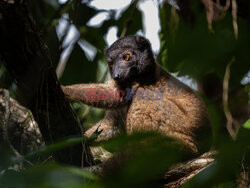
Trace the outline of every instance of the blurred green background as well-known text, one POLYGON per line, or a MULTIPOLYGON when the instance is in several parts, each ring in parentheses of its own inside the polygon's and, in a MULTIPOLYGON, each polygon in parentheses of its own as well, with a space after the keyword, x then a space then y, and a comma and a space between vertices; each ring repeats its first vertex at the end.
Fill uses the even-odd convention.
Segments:
MULTIPOLYGON (((220 151, 214 164, 194 177, 190 182, 186 183, 184 187, 237 187, 242 170, 248 171, 250 159, 249 155, 250 131, 249 119, 250 65, 250 18, 248 13, 250 5, 247 1, 239 1, 237 21, 233 15, 231 6, 226 10, 215 11, 212 21, 208 19, 209 12, 203 0, 192 3, 180 2, 179 6, 173 1, 140 0, 136 1, 115 1, 107 0, 101 2, 97 0, 74 0, 68 1, 46 0, 35 1, 29 0, 28 5, 34 21, 49 49, 54 68, 62 85, 78 83, 103 82, 109 78, 104 56, 105 49, 112 40, 123 35, 140 34, 150 38, 157 61, 168 71, 194 88, 206 103, 213 128, 213 147, 220 151), (223 107, 223 85, 226 68, 230 63, 230 74, 228 82, 229 109, 234 119, 233 126, 233 131, 237 133, 236 139, 231 139, 226 126, 227 119, 224 114, 223 107), (149 2, 156 14, 157 20, 146 20, 149 11, 151 10, 142 5, 149 2), (149 33, 151 27, 156 27, 154 23, 159 23, 159 30, 149 33), (119 3, 123 3, 115 9, 107 8, 119 3), (91 24, 92 18, 99 19, 99 23, 91 24)), ((30 166, 25 166, 17 172, 10 167, 19 161, 12 160, 11 156, 1 157, 0 166, 0 187, 151 187, 158 186, 152 183, 156 176, 181 159, 181 153, 171 146, 163 149, 161 135, 143 135, 136 135, 115 139, 103 144, 107 150, 115 151, 119 148, 134 146, 137 152, 133 160, 129 160, 119 174, 112 174, 109 178, 102 180, 90 173, 83 171, 76 167, 64 166, 59 164, 38 162, 30 166), (151 144, 147 145, 145 150, 136 148, 135 142, 148 138, 151 144)), ((104 116, 104 111, 96 108, 90 108, 76 101, 71 101, 72 105, 78 116, 84 129, 93 125, 104 116)), ((18 98, 18 89, 13 80, 2 64, 0 64, 0 88, 5 88, 9 90, 13 98, 18 98)), ((222 8, 225 2, 221 1, 222 8)))

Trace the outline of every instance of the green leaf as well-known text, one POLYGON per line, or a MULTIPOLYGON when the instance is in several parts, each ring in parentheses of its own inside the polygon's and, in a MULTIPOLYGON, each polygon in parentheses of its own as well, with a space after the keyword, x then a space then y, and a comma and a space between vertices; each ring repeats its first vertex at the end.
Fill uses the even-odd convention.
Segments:
POLYGON ((11 170, 6 171, 3 176, 0 177, 0 187, 30 188, 37 187, 41 188, 44 187, 58 188, 91 187, 101 187, 96 185, 92 184, 93 181, 97 182, 98 178, 93 174, 82 169, 70 166, 63 166, 51 163, 44 165, 36 165, 30 168, 18 172, 11 170))
POLYGON ((48 146, 44 146, 37 150, 29 153, 23 158, 27 159, 32 158, 38 155, 40 155, 48 153, 69 147, 80 143, 87 140, 86 138, 80 137, 72 137, 74 138, 69 138, 65 140, 49 145, 48 146))
POLYGON ((232 64, 230 78, 230 86, 235 87, 239 86, 241 79, 245 76, 249 69, 249 55, 247 55, 250 50, 250 46, 248 45, 250 37, 246 34, 250 32, 250 26, 248 22, 240 18, 237 21, 239 28, 239 36, 238 40, 235 39, 232 24, 232 15, 228 14, 223 18, 213 23, 213 32, 209 31, 207 25, 206 14, 204 10, 194 4, 191 9, 195 20, 193 24, 189 24, 180 16, 177 13, 173 14, 169 6, 164 6, 160 9, 161 27, 162 28, 161 35, 161 51, 159 61, 169 72, 177 72, 179 76, 183 76, 187 75, 192 78, 199 79, 211 73, 215 73, 219 77, 221 81, 223 80, 226 66, 234 56, 236 61, 232 64), (165 60, 166 54, 162 53, 167 49, 167 62, 165 60))
MULTIPOLYGON (((154 188, 154 184, 152 182, 156 181, 163 176, 164 172, 174 164, 184 158, 185 153, 177 143, 172 139, 159 134, 154 132, 140 132, 128 136, 124 135, 114 138, 108 141, 101 144, 104 148, 110 151, 115 151, 115 159, 113 160, 114 164, 112 165, 115 173, 110 174, 110 176, 106 179, 108 187, 150 187, 151 183, 154 188)), ((112 166, 111 169, 112 172, 112 166)))
POLYGON ((249 129, 250 129, 250 119, 248 119, 243 125, 244 128, 249 129))

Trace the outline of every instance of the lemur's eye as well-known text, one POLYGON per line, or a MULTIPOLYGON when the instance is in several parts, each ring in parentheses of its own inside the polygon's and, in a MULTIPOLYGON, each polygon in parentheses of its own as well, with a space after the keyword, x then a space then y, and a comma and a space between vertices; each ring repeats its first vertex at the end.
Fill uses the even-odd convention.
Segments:
POLYGON ((130 60, 130 56, 131 55, 127 54, 123 56, 123 58, 125 61, 129 61, 130 60))

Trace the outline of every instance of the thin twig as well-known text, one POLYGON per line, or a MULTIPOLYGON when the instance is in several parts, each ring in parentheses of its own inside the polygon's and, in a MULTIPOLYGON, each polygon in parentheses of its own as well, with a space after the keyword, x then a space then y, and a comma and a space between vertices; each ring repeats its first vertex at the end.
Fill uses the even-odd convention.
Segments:
POLYGON ((237 4, 236 0, 232 0, 232 12, 233 24, 234 34, 236 39, 238 39, 238 31, 237 16, 237 4))
POLYGON ((202 0, 202 1, 204 5, 206 10, 206 15, 208 24, 208 28, 211 32, 213 30, 212 25, 214 13, 213 2, 212 0, 202 0))
POLYGON ((230 0, 226 0, 226 3, 224 7, 223 8, 224 11, 227 11, 229 9, 230 5, 230 0))
POLYGON ((236 131, 233 128, 233 118, 231 113, 229 109, 228 100, 228 88, 230 73, 230 68, 232 64, 235 60, 235 57, 233 57, 231 61, 230 61, 226 67, 226 69, 224 78, 223 83, 223 107, 224 113, 226 117, 227 121, 227 125, 226 126, 229 133, 232 137, 233 138, 235 139, 236 135, 236 131))

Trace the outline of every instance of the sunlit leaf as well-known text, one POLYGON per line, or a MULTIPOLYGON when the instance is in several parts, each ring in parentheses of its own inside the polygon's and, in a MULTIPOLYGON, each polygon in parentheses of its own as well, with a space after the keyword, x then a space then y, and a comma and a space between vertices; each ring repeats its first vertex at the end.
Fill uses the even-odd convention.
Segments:
POLYGON ((250 129, 250 119, 248 119, 243 125, 244 128, 249 129, 250 129))

